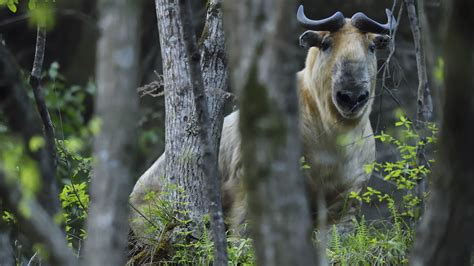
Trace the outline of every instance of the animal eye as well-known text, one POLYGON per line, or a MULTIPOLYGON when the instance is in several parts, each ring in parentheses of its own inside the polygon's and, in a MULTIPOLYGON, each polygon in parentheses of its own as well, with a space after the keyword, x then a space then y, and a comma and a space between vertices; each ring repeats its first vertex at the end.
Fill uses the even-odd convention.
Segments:
POLYGON ((324 39, 321 44, 321 45, 320 49, 323 51, 327 51, 331 46, 331 41, 328 39, 324 39))
POLYGON ((375 53, 376 46, 373 42, 371 45, 370 43, 368 50, 369 48, 369 51, 373 53, 374 51, 375 53))

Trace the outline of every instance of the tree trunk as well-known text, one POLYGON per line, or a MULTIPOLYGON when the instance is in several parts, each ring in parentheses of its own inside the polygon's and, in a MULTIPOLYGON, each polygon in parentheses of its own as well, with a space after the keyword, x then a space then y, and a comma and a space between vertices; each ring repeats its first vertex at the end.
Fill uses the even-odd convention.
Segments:
MULTIPOLYGON (((165 184, 175 184, 179 189, 172 191, 167 191, 166 195, 172 202, 183 202, 183 198, 188 204, 179 204, 181 216, 184 212, 191 220, 201 225, 203 216, 210 211, 213 230, 224 231, 213 226, 218 223, 222 225, 222 216, 220 198, 220 181, 217 176, 211 174, 207 180, 204 170, 217 169, 217 160, 209 160, 205 162, 203 146, 200 139, 200 133, 204 133, 209 135, 208 143, 209 151, 218 157, 220 139, 224 114, 223 110, 228 96, 228 74, 226 61, 224 33, 222 22, 221 0, 210 0, 207 4, 206 22, 199 42, 201 75, 195 73, 191 75, 185 43, 183 36, 183 23, 178 0, 155 0, 156 10, 162 55, 166 112, 166 136, 165 152, 139 179, 131 196, 131 203, 138 209, 145 207, 143 197, 150 191, 159 191, 170 187, 165 184), (209 115, 207 122, 201 121, 195 106, 195 100, 206 103, 209 115), (201 92, 194 96, 191 76, 202 79, 205 91, 204 96, 201 92), (164 184, 159 179, 165 176, 164 184)), ((139 222, 132 223, 134 232, 140 236, 145 229, 144 225, 149 224, 139 215, 135 214, 135 219, 139 222)), ((196 68, 195 59, 199 57, 196 50, 190 63, 196 68)), ((222 244, 225 240, 225 236, 221 234, 220 239, 222 244)), ((186 25, 193 30, 195 25, 186 25)), ((190 17, 190 24, 196 20, 190 17)))
POLYGON ((186 207, 190 218, 194 221, 201 222, 203 217, 207 212, 207 202, 205 182, 203 173, 196 167, 202 159, 200 155, 198 129, 199 125, 195 113, 195 109, 186 53, 182 35, 182 26, 180 18, 178 0, 155 0, 163 64, 163 70, 165 93, 166 116, 165 137, 165 156, 166 160, 165 175, 168 183, 176 184, 182 191, 183 195, 177 190, 171 192, 171 200, 180 200, 184 198, 190 204, 186 207))
POLYGON ((222 209, 221 190, 220 176, 218 170, 219 147, 224 117, 224 108, 229 96, 227 92, 229 89, 229 77, 227 65, 227 60, 225 48, 225 38, 223 25, 222 0, 208 0, 206 20, 203 32, 200 39, 201 61, 202 75, 208 108, 208 113, 210 129, 207 133, 208 137, 209 152, 214 155, 215 161, 211 158, 207 166, 208 168, 213 169, 213 174, 209 175, 207 184, 209 197, 209 209, 211 217, 211 225, 213 233, 215 265, 227 265, 227 244, 226 233, 222 209))
MULTIPOLYGON (((227 87, 227 74, 224 51, 224 36, 222 26, 222 16, 220 10, 220 1, 216 0, 208 2, 208 11, 206 24, 200 41, 201 49, 201 61, 203 78, 210 118, 210 125, 200 125, 196 113, 189 71, 189 66, 183 39, 183 27, 180 17, 178 1, 174 0, 156 0, 158 27, 162 52, 166 110, 166 137, 165 151, 166 165, 165 174, 168 182, 178 185, 182 190, 186 200, 189 204, 187 210, 192 220, 200 222, 203 216, 208 213, 208 201, 205 176, 202 168, 198 167, 202 162, 201 149, 198 133, 201 127, 210 129, 209 144, 213 152, 217 155, 219 144, 223 118, 223 109, 225 101, 225 91, 227 87)), ((182 198, 175 190, 172 194, 172 198, 177 200, 182 198)))
MULTIPOLYGON (((187 0, 180 0, 180 12, 183 28, 183 40, 186 50, 189 68, 189 74, 191 81, 197 120, 199 124, 198 130, 199 136, 199 147, 201 151, 200 156, 202 159, 197 169, 205 175, 208 195, 208 206, 211 216, 211 225, 213 233, 214 247, 214 258, 213 265, 228 265, 227 250, 227 244, 221 199, 217 152, 216 141, 211 141, 211 136, 209 128, 211 124, 211 119, 207 101, 201 68, 201 60, 194 33, 192 21, 191 3, 187 0)), ((222 97, 218 97, 219 101, 216 103, 221 105, 224 102, 222 97)), ((223 121, 221 117, 221 126, 223 121)), ((220 114, 224 113, 221 110, 220 114)))
MULTIPOLYGON (((37 36, 35 54, 33 65, 30 77, 29 82, 33 90, 34 95, 37 109, 43 124, 43 129, 45 140, 46 146, 51 157, 56 167, 57 161, 54 127, 48 110, 44 96, 43 89, 41 85, 43 64, 46 45, 46 29, 38 24, 37 32, 37 36)), ((50 182, 57 182, 52 176, 50 182)), ((54 171, 56 168, 54 166, 54 171)))
POLYGON ((472 161, 472 152, 474 148, 474 78, 472 74, 474 70, 474 39, 471 31, 474 26, 474 2, 468 1, 454 0, 451 5, 451 11, 446 38, 444 59, 446 63, 445 76, 445 100, 443 121, 441 131, 436 170, 433 173, 433 185, 431 191, 432 197, 425 215, 418 231, 418 237, 411 261, 411 265, 468 265, 473 246, 474 224, 474 165, 472 161))
POLYGON ((310 240, 311 226, 308 203, 305 194, 302 175, 300 171, 299 159, 302 154, 299 133, 296 81, 297 64, 295 55, 296 51, 296 7, 293 1, 247 0, 243 1, 227 1, 226 29, 228 34, 233 87, 238 93, 240 104, 240 131, 242 138, 242 155, 245 182, 248 195, 250 231, 253 238, 256 251, 257 265, 315 265, 315 251, 310 240))
POLYGON ((87 227, 88 236, 85 247, 85 265, 124 265, 125 260, 128 231, 128 196, 131 191, 133 183, 131 169, 134 165, 136 142, 136 125, 138 109, 137 83, 138 71, 139 41, 140 1, 118 0, 103 0, 99 2, 100 17, 99 24, 101 32, 97 49, 97 57, 98 61, 96 70, 98 93, 96 105, 97 114, 101 122, 101 131, 95 141, 94 148, 95 165, 91 186, 91 205, 87 227))

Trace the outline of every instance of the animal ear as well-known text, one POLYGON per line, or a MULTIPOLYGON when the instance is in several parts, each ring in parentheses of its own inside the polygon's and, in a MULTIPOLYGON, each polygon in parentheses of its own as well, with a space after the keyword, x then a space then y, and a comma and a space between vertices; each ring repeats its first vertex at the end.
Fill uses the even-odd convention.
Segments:
POLYGON ((379 35, 376 35, 373 40, 374 43, 377 49, 385 49, 388 45, 390 43, 391 37, 388 35, 383 34, 379 35))
POLYGON ((314 31, 309 30, 305 32, 299 37, 299 43, 301 47, 308 49, 315 46, 320 46, 322 42, 322 36, 318 33, 314 31))

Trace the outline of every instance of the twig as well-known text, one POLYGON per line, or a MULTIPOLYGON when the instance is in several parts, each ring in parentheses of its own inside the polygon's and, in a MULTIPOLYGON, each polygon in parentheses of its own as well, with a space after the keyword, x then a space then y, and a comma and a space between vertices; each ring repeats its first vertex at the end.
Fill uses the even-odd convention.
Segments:
POLYGON ((32 71, 30 77, 29 82, 33 90, 34 95, 37 109, 40 115, 43 125, 44 134, 48 151, 56 167, 57 160, 54 129, 50 115, 45 101, 44 96, 41 85, 41 80, 45 49, 46 41, 46 32, 45 28, 38 25, 37 30, 37 34, 35 54, 34 59, 32 71))
POLYGON ((183 31, 183 40, 186 50, 190 76, 193 91, 197 117, 199 122, 199 135, 202 146, 201 154, 203 159, 199 166, 208 180, 207 185, 209 197, 209 209, 211 216, 211 225, 213 234, 214 248, 214 265, 228 265, 227 248, 227 244, 220 193, 220 185, 217 161, 217 154, 211 147, 210 138, 212 134, 205 128, 211 125, 207 100, 205 92, 201 68, 201 56, 197 46, 192 25, 191 17, 191 6, 189 0, 180 0, 179 2, 183 31))
POLYGON ((136 212, 146 221, 152 226, 156 228, 161 228, 158 225, 151 220, 145 215, 137 208, 133 205, 130 203, 127 204, 133 209, 131 210, 134 210, 136 212))
POLYGON ((153 81, 152 82, 141 87, 137 88, 137 92, 141 95, 139 96, 142 97, 146 95, 148 95, 152 97, 161 97, 165 95, 164 90, 160 92, 156 92, 163 89, 164 87, 163 75, 158 73, 155 69, 154 72, 155 76, 156 74, 157 80, 153 81))
MULTIPOLYGON (((424 121, 428 121, 431 119, 433 107, 427 75, 425 55, 425 50, 424 45, 422 39, 422 35, 419 20, 417 14, 415 5, 414 0, 404 0, 407 7, 407 11, 411 29, 414 39, 418 77, 419 83, 417 93, 417 101, 418 105, 417 108, 417 120, 424 121)), ((423 6, 418 6, 419 11, 424 8, 423 6)), ((422 122, 418 126, 423 127, 422 122)))
POLYGON ((29 266, 33 265, 33 263, 37 262, 35 261, 41 262, 40 258, 38 258, 38 252, 35 252, 28 262, 27 266, 29 266))
MULTIPOLYGON (((421 129, 426 129, 426 122, 431 120, 433 110, 432 101, 428 80, 426 67, 425 52, 420 23, 416 11, 414 0, 405 0, 411 29, 413 35, 415 46, 416 57, 418 76, 419 83, 417 93, 417 121, 416 126, 421 129)), ((424 203, 423 196, 426 191, 426 179, 421 179, 417 187, 417 196, 421 199, 420 208, 423 213, 425 204, 424 203)), ((420 165, 427 161, 424 152, 425 152, 424 147, 417 150, 417 160, 420 165)), ((424 10, 423 1, 419 1, 418 9, 420 14, 424 14, 424 10)))
MULTIPOLYGON (((397 105, 401 106, 401 103, 398 98, 395 97, 390 89, 387 87, 386 82, 387 77, 391 77, 390 72, 390 63, 393 56, 395 52, 395 48, 396 34, 398 30, 399 22, 394 30, 390 33, 391 41, 389 47, 390 52, 383 66, 382 85, 382 89, 381 98, 379 104, 379 115, 377 119, 376 126, 376 132, 378 132, 380 123, 380 115, 382 107, 383 97, 383 91, 388 92, 391 97, 397 104, 397 105)), ((401 16, 403 12, 403 3, 401 3, 400 6, 397 17, 397 21, 400 22, 401 16)), ((393 4, 392 11, 393 12, 396 5, 397 1, 395 0, 393 4)))

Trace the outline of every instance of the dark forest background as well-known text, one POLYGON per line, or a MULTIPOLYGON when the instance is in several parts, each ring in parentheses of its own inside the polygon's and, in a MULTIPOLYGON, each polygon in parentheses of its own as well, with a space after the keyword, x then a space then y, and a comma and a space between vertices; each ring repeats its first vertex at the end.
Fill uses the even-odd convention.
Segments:
MULTIPOLYGON (((135 181, 151 166, 169 144, 165 139, 165 105, 162 58, 157 25, 158 4, 182 5, 190 3, 191 21, 179 21, 184 25, 192 25, 195 36, 200 36, 204 29, 211 2, 206 0, 180 1, 144 1, 140 4, 125 1, 93 0, 75 0, 48 2, 46 11, 40 14, 28 7, 32 1, 20 1, 15 12, 0 5, 0 53, 7 55, 0 60, 0 73, 16 73, 15 77, 0 77, 0 117, 0 237, 0 247, 6 243, 15 253, 17 264, 35 261, 67 261, 77 263, 74 256, 82 258, 82 243, 87 239, 91 244, 84 261, 107 261, 107 255, 93 245, 101 245, 101 235, 85 229, 87 220, 90 228, 100 228, 101 213, 108 208, 122 210, 128 201, 128 194, 119 192, 131 188, 127 178, 131 175, 135 181), (56 134, 54 141, 57 145, 51 153, 53 174, 50 188, 59 189, 52 197, 63 218, 51 212, 45 219, 35 219, 22 214, 20 200, 37 200, 25 197, 29 189, 35 192, 35 178, 25 179, 19 169, 32 169, 31 176, 39 176, 34 162, 20 147, 25 144, 34 156, 51 149, 45 141, 27 132, 33 125, 22 125, 15 129, 15 119, 29 116, 19 112, 42 107, 33 105, 35 80, 41 83, 56 134), (129 43, 140 44, 138 64, 121 84, 113 83, 123 93, 114 98, 113 88, 104 81, 113 79, 113 68, 107 69, 107 49, 100 49, 99 40, 111 41, 119 34, 109 27, 110 36, 99 27, 104 17, 120 17, 130 5, 142 11, 133 13, 141 20, 136 25, 133 19, 126 25, 138 26, 138 33, 128 28, 125 35, 138 36, 129 43), (35 24, 39 17, 48 21, 42 81, 28 76, 33 63, 40 33, 35 24), (28 109, 15 108, 8 105, 10 98, 18 97, 12 84, 25 88, 24 102, 32 102, 28 109), (107 148, 116 151, 114 155, 124 168, 116 168, 106 160, 93 165, 101 151, 108 152, 107 148), (63 247, 50 258, 39 242, 63 247), (19 175, 17 184, 7 184, 2 168, 19 175), (95 195, 106 204, 92 204, 89 218, 89 191, 94 199, 95 195), (117 132, 137 135, 136 157, 133 153, 135 140, 117 132), (105 112, 112 122, 101 132, 105 112), (61 225, 41 231, 39 224, 54 225, 52 220, 61 225), (109 136, 122 137, 117 143, 104 141, 109 136), (130 110, 113 110, 116 101, 130 110), (139 85, 126 95, 128 82, 139 85), (108 195, 108 182, 113 183, 115 189, 108 195), (124 172, 107 173, 107 167, 124 172), (122 112, 128 123, 120 124, 122 112), (138 96, 138 107, 134 101, 135 91, 138 96), (100 98, 100 92, 105 93, 109 98, 100 98), (125 180, 120 185, 112 180, 125 180), (32 224, 34 233, 27 232, 32 224)), ((300 0, 309 18, 325 18, 340 10, 348 18, 360 10, 376 21, 386 22, 385 8, 392 10, 399 23, 388 50, 377 52, 379 74, 377 78, 376 95, 370 118, 376 140, 376 163, 364 166, 366 173, 371 175, 367 190, 349 195, 363 203, 361 213, 354 219, 349 233, 335 227, 312 231, 311 239, 318 252, 319 264, 325 264, 327 258, 339 266, 347 262, 375 262, 383 264, 404 264, 423 265, 430 265, 439 257, 438 263, 457 261, 448 255, 455 251, 463 255, 459 261, 466 262, 472 254, 472 241, 462 234, 472 232, 473 209, 470 155, 472 124, 472 79, 467 78, 472 65, 472 40, 468 36, 472 4, 461 1, 421 0, 353 0, 300 0), (420 54, 425 55, 427 77, 434 110, 429 119, 420 118, 420 94, 420 54), (417 49, 412 27, 416 24, 408 17, 407 6, 417 16, 422 33, 423 49, 417 49), (466 67, 455 62, 464 60, 462 52, 467 52, 466 67), (431 168, 434 158, 441 163, 431 168), (428 218, 419 226, 423 213, 428 218), (432 207, 425 207, 425 200, 430 200, 432 207), (437 143, 439 127, 441 144, 437 143), (466 103, 456 108, 459 101, 466 103)), ((155 237, 152 245, 135 242, 133 233, 112 235, 127 227, 128 212, 116 212, 117 226, 110 229, 108 248, 118 256, 119 263, 125 260, 124 244, 128 243, 128 265, 152 263, 155 258, 181 263, 221 264, 214 255, 225 255, 222 264, 253 265, 258 259, 272 266, 271 260, 262 259, 266 249, 246 238, 228 235, 222 230, 220 237, 227 238, 220 246, 210 231, 214 226, 212 218, 208 228, 202 229, 203 222, 178 220, 188 215, 175 210, 189 209, 185 202, 168 202, 183 191, 169 196, 166 186, 155 217, 170 215, 170 220, 180 222, 170 230, 170 247, 155 237)), ((269 5, 270 1, 246 0, 247 6, 234 6, 235 11, 250 12, 250 5, 269 5)), ((237 97, 230 97, 224 109, 227 115, 238 108, 237 97)), ((301 70, 304 66, 306 49, 298 49, 294 54, 301 70)), ((304 28, 299 26, 292 39, 295 47, 304 28)), ((37 198, 45 210, 50 212, 48 198, 37 198)), ((217 0, 216 15, 221 11, 221 1, 217 0)), ((202 164, 195 172, 204 177, 202 164)), ((232 27, 226 26, 225 35, 232 34, 232 27)), ((111 48, 121 52, 120 45, 114 46, 112 41, 111 48)), ((298 168, 305 168, 303 156, 298 168)), ((237 96, 231 87, 229 96, 237 96)), ((274 0, 284 6, 289 2, 274 0)), ((296 18, 296 10, 288 10, 296 18)), ((219 59, 227 60, 228 53, 219 59)), ((190 58, 190 47, 185 57, 190 58)), ((281 249, 286 243, 277 243, 281 249)), ((227 75, 227 65, 222 69, 227 75)))

